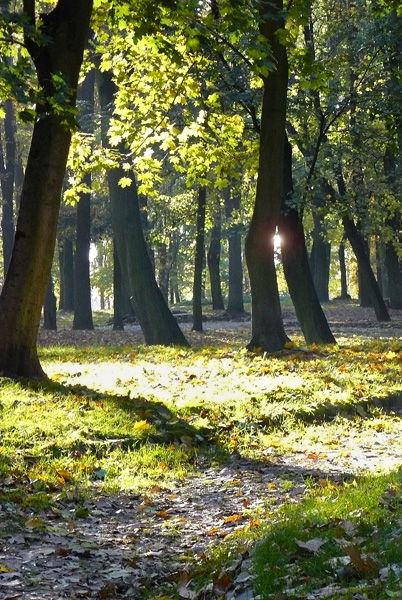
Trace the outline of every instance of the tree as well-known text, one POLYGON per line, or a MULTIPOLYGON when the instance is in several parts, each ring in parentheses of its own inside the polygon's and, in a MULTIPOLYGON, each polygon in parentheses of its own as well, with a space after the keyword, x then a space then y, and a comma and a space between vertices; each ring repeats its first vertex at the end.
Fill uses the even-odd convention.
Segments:
POLYGON ((23 6, 27 21, 25 32, 25 45, 34 63, 42 93, 36 104, 36 115, 21 196, 13 252, 0 299, 0 371, 7 376, 45 377, 37 355, 36 342, 42 307, 49 279, 55 244, 62 186, 73 125, 71 117, 75 106, 77 84, 84 51, 92 8, 92 0, 59 0, 51 11, 37 18, 35 0, 24 0, 23 6), (42 43, 41 36, 45 36, 46 43, 42 43))
POLYGON ((201 332, 203 331, 202 319, 202 279, 205 256, 205 225, 206 203, 206 188, 200 186, 198 191, 197 214, 196 239, 194 266, 193 293, 193 330, 201 332))
POLYGON ((275 68, 264 79, 262 108, 258 176, 255 205, 246 241, 246 257, 252 297, 252 337, 248 347, 252 349, 257 347, 270 352, 280 351, 289 340, 284 329, 279 298, 274 256, 274 236, 278 224, 283 195, 284 153, 288 75, 287 52, 278 35, 284 25, 281 15, 284 3, 280 0, 273 2, 261 2, 262 19, 260 27, 261 33, 270 44, 272 57, 275 68))
MULTIPOLYGON (((176 345, 187 346, 188 343, 164 299, 161 291, 156 282, 154 273, 143 232, 136 180, 133 172, 125 170, 119 164, 108 170, 107 175, 114 236, 118 257, 123 274, 123 278, 147 344, 176 345), (120 183, 122 179, 129 184, 122 187, 120 183)), ((103 143, 108 147, 107 130, 115 100, 116 86, 109 72, 103 72, 100 77, 99 94, 104 118, 103 143)), ((124 144, 120 143, 119 149, 121 156, 125 154, 124 144)))

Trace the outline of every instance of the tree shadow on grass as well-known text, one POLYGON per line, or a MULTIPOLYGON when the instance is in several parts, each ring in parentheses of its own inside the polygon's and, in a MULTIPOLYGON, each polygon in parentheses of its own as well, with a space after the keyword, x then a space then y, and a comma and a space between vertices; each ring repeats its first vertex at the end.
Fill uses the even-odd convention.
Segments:
MULTIPOLYGON (((104 394, 82 386, 68 386, 52 382, 37 384, 22 381, 20 385, 31 392, 39 391, 54 398, 72 397, 79 411, 100 410, 102 403, 112 411, 124 411, 128 419, 147 422, 153 426, 152 434, 141 437, 128 434, 113 438, 97 431, 96 440, 78 439, 66 448, 56 443, 48 449, 54 459, 66 453, 93 452, 102 455, 112 450, 117 443, 127 452, 147 444, 189 448, 198 452, 198 472, 186 480, 164 482, 147 490, 103 494, 101 481, 95 478, 83 497, 78 495, 73 483, 65 480, 61 490, 55 491, 51 503, 44 508, 27 503, 9 508, 5 502, 5 518, 13 512, 16 517, 12 533, 0 528, 3 549, 0 553, 0 563, 12 570, 0 574, 0 591, 6 595, 10 589, 28 599, 74 598, 142 598, 159 595, 158 589, 177 590, 177 580, 183 580, 183 573, 204 556, 209 546, 250 527, 263 515, 285 503, 300 503, 313 484, 328 480, 336 483, 352 477, 340 467, 332 472, 321 468, 317 462, 311 467, 281 462, 269 464, 259 459, 249 459, 221 450, 213 456, 213 464, 199 455, 217 441, 211 436, 208 440, 203 430, 193 426, 160 403, 142 398, 104 394)), ((389 395, 389 407, 399 408, 399 398, 389 395)), ((35 490, 33 481, 26 484, 35 490)))

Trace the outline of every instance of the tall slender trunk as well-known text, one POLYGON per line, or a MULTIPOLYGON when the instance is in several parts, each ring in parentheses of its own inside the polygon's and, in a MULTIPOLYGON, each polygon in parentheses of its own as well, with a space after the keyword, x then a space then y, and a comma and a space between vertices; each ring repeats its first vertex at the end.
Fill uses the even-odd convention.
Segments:
POLYGON ((238 223, 233 223, 233 220, 238 218, 238 214, 240 209, 240 193, 235 193, 228 187, 223 190, 223 195, 225 207, 225 215, 230 223, 228 229, 229 261, 228 301, 226 312, 229 315, 240 315, 244 314, 243 286, 242 242, 240 227, 238 223))
POLYGON ((221 222, 221 207, 218 205, 215 210, 213 227, 211 233, 211 238, 207 256, 207 261, 210 279, 212 302, 212 306, 213 310, 224 310, 224 304, 222 290, 220 271, 221 239, 221 233, 222 229, 221 222))
POLYGON ((284 25, 281 15, 283 8, 282 0, 271 2, 261 1, 262 20, 260 27, 261 33, 271 45, 272 61, 276 68, 264 80, 258 174, 255 205, 246 241, 246 257, 252 297, 252 338, 248 345, 251 350, 257 347, 269 352, 281 351, 288 340, 284 328, 280 304, 274 257, 274 236, 279 220, 283 194, 284 150, 288 77, 288 68, 286 48, 281 44, 277 33, 284 25))
MULTIPOLYGON (((124 281, 147 344, 174 345, 189 346, 177 322, 168 307, 156 282, 146 242, 143 234, 139 201, 134 174, 117 167, 108 171, 108 184, 113 227, 117 251, 123 274, 124 281), (131 185, 123 189, 119 184, 120 178, 128 176, 131 180, 131 185)), ((99 94, 103 113, 106 118, 103 124, 103 143, 107 144, 107 127, 110 117, 110 110, 114 103, 115 85, 109 73, 101 73, 102 78, 99 87, 99 94)), ((124 152, 124 147, 119 149, 124 152)))
POLYGON ((2 215, 1 222, 3 249, 4 274, 6 273, 11 257, 14 239, 13 202, 16 156, 16 145, 15 134, 16 128, 14 107, 11 100, 7 100, 4 104, 5 115, 4 124, 4 150, 0 139, 0 173, 2 197, 2 215))
POLYGON ((313 233, 313 244, 310 262, 311 269, 318 298, 320 302, 329 302, 329 280, 330 258, 330 243, 324 239, 325 231, 324 220, 321 214, 318 214, 316 209, 319 208, 319 202, 317 199, 313 213, 314 226, 313 233))
POLYGON ((123 311, 123 283, 122 272, 117 253, 115 242, 113 240, 113 330, 119 331, 124 330, 123 311))
POLYGON ((205 187, 200 187, 198 194, 196 229, 196 240, 194 266, 193 291, 193 297, 192 301, 193 305, 193 330, 201 332, 203 331, 202 319, 202 281, 205 256, 205 224, 206 202, 206 191, 205 187))
POLYGON ((72 239, 66 237, 63 241, 62 259, 63 281, 63 287, 64 289, 62 305, 64 310, 71 311, 75 310, 74 309, 74 248, 72 239))
POLYGON ((341 291, 340 298, 344 300, 345 299, 350 299, 350 295, 348 294, 347 277, 346 263, 345 252, 345 243, 343 239, 339 246, 338 253, 340 273, 340 277, 341 291))
MULTIPOLYGON (((90 271, 90 261, 89 257, 91 236, 91 195, 90 191, 92 182, 91 172, 85 174, 83 183, 88 187, 89 191, 81 193, 77 206, 76 241, 74 295, 74 311, 73 330, 93 330, 94 326, 92 317, 90 271)), ((82 131, 91 134, 93 130, 94 97, 95 79, 95 69, 93 68, 87 75, 80 89, 78 98, 81 105, 80 123, 82 131)))
POLYGON ((43 329, 48 330, 57 330, 57 301, 54 292, 53 280, 51 276, 50 276, 46 292, 44 304, 44 310, 43 329))
MULTIPOLYGON (((367 283, 367 288, 370 295, 370 300, 375 312, 378 321, 390 321, 389 313, 381 294, 378 284, 375 278, 365 246, 364 241, 360 234, 359 230, 352 218, 345 214, 342 219, 345 235, 351 246, 356 257, 360 273, 365 279, 367 283)), ((341 197, 346 197, 346 185, 343 176, 341 166, 337 164, 336 171, 336 177, 339 193, 341 197)))
MULTIPOLYGON (((34 125, 22 191, 13 251, 0 299, 0 371, 6 376, 45 377, 39 362, 36 343, 42 308, 50 274, 55 244, 62 186, 72 132, 64 124, 65 115, 56 114, 51 103, 45 100, 37 109, 38 117, 34 125)), ((25 43, 33 59, 37 71, 39 84, 42 88, 45 96, 52 97, 55 91, 52 74, 60 74, 72 90, 66 106, 71 110, 75 103, 77 85, 92 7, 92 0, 59 0, 55 8, 45 15, 41 15, 39 35, 47 36, 47 44, 38 44, 30 37, 25 39, 25 43)), ((27 12, 27 18, 32 28, 36 27, 35 2, 24 0, 24 8, 27 12)))
POLYGON ((287 205, 287 201, 291 198, 293 190, 292 169, 292 149, 290 143, 286 139, 285 148, 284 191, 282 212, 279 224, 279 231, 281 238, 281 252, 285 276, 288 287, 303 334, 308 344, 330 344, 335 343, 335 339, 330 329, 326 318, 319 301, 310 269, 302 222, 296 208, 287 205))

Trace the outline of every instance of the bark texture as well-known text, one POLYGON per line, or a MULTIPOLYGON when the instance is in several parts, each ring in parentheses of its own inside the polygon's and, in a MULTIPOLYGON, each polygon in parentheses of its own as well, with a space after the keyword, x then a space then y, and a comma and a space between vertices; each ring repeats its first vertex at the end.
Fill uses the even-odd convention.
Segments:
POLYGON ((223 193, 225 208, 225 216, 230 222, 228 230, 229 260, 228 302, 226 312, 229 316, 244 314, 243 283, 242 244, 242 237, 240 228, 238 224, 233 222, 240 208, 240 195, 232 192, 229 188, 225 188, 223 193))
POLYGON ((279 231, 281 238, 281 251, 285 277, 299 323, 307 344, 335 344, 335 339, 330 329, 325 315, 320 304, 310 269, 302 222, 296 208, 287 206, 287 200, 291 195, 293 190, 292 171, 292 149, 290 144, 286 139, 285 146, 284 191, 284 199, 282 213, 279 226, 279 231))
MULTIPOLYGON (((71 136, 71 129, 65 125, 63 115, 55 114, 50 103, 45 102, 37 107, 38 117, 34 126, 22 191, 13 252, 0 299, 0 371, 6 376, 44 377, 37 353, 36 343, 42 307, 50 274, 56 237, 61 191, 71 136)), ((74 107, 77 85, 92 7, 92 0, 59 0, 54 9, 41 17, 41 31, 50 40, 46 44, 38 45, 30 38, 26 39, 26 44, 35 64, 39 82, 48 97, 55 93, 52 73, 61 74, 72 90, 66 107, 74 107)), ((35 26, 35 2, 25 0, 24 7, 31 25, 35 26)))
POLYGON ((246 256, 252 299, 252 338, 248 345, 249 350, 257 347, 269 352, 281 351, 288 339, 284 329, 279 297, 274 257, 274 237, 279 220, 283 194, 284 152, 288 74, 288 67, 286 49, 279 41, 277 33, 284 25, 280 14, 283 9, 283 2, 278 0, 274 2, 261 2, 261 9, 263 17, 260 30, 271 46, 273 63, 277 66, 264 80, 260 141, 258 176, 255 205, 246 241, 246 256))

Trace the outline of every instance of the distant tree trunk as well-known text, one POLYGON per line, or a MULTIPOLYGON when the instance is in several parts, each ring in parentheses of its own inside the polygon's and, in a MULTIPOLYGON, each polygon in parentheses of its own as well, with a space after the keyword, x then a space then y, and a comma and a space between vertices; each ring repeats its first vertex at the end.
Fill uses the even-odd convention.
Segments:
POLYGON ((389 300, 391 308, 396 309, 402 309, 402 279, 401 270, 398 257, 393 242, 387 242, 386 246, 385 259, 387 272, 389 300))
MULTIPOLYGON (((74 301, 74 311, 73 330, 93 330, 93 323, 91 301, 90 262, 89 258, 91 235, 91 228, 90 191, 81 193, 77 206, 76 245, 75 262, 74 301)), ((80 104, 80 120, 81 130, 88 134, 93 132, 94 93, 95 81, 95 69, 93 68, 86 76, 78 96, 80 104)), ((92 180, 91 173, 85 173, 83 182, 90 190, 92 180)))
POLYGON ((331 344, 336 342, 332 334, 326 318, 319 301, 310 269, 304 234, 303 226, 296 208, 287 206, 287 199, 291 197, 293 191, 292 168, 292 147, 287 139, 285 145, 284 194, 282 213, 279 224, 279 231, 281 238, 281 250, 284 272, 288 287, 303 334, 308 344, 331 344))
MULTIPOLYGON (((349 242, 355 255, 361 275, 365 278, 369 286, 370 299, 378 321, 389 321, 390 317, 373 272, 365 247, 364 242, 356 225, 353 219, 346 215, 342 219, 345 235, 349 242)), ((336 177, 339 193, 341 197, 346 197, 346 186, 340 164, 336 168, 336 177)))
POLYGON ((43 100, 37 107, 38 117, 34 125, 21 198, 13 251, 0 299, 0 371, 7 376, 44 377, 44 373, 39 362, 36 345, 41 313, 50 274, 56 237, 62 185, 72 133, 65 123, 66 114, 57 114, 48 98, 53 98, 55 91, 53 74, 63 77, 72 91, 65 103, 70 111, 75 105, 75 96, 92 7, 92 0, 58 0, 56 5, 49 13, 41 15, 40 25, 36 22, 35 1, 24 0, 27 22, 34 31, 38 26, 48 42, 40 44, 35 43, 35 36, 25 38, 24 42, 34 62, 43 100))
POLYGON ((258 175, 255 205, 246 241, 246 255, 252 298, 252 337, 247 347, 252 350, 257 347, 269 352, 280 351, 288 340, 284 329, 277 282, 274 255, 274 237, 279 220, 283 194, 284 152, 288 74, 288 68, 286 48, 281 44, 277 32, 283 28, 284 24, 280 15, 283 8, 282 0, 274 2, 261 2, 262 20, 260 26, 261 33, 271 45, 272 59, 276 67, 264 80, 262 108, 258 175))
POLYGON ((64 295, 62 304, 65 311, 74 311, 74 254, 73 241, 69 238, 65 238, 63 241, 62 257, 63 261, 62 267, 63 271, 63 279, 64 295))
MULTIPOLYGON (((360 265, 358 260, 358 295, 361 308, 362 307, 373 307, 371 295, 370 290, 370 281, 365 277, 364 272, 365 274, 364 268, 360 265)), ((357 223, 356 228, 361 238, 364 248, 367 257, 371 265, 370 256, 370 249, 368 241, 364 238, 361 232, 361 227, 357 223)))
POLYGON ((345 244, 343 239, 339 246, 338 255, 339 259, 340 275, 341 291, 340 298, 344 300, 346 299, 350 299, 350 295, 348 294, 347 277, 346 265, 345 254, 345 244))
POLYGON ((320 302, 329 302, 329 280, 330 258, 330 245, 324 238, 325 230, 323 217, 315 211, 313 213, 314 226, 313 235, 313 246, 312 248, 310 264, 317 295, 320 302))
POLYGON ((211 238, 207 256, 207 261, 210 278, 211 293, 212 299, 212 306, 213 310, 224 310, 224 305, 221 282, 220 269, 221 239, 221 219, 220 206, 218 206, 214 214, 215 219, 211 234, 211 238))
POLYGON ((243 285, 242 245, 241 233, 239 224, 233 224, 232 221, 237 216, 240 209, 240 194, 232 194, 230 188, 223 189, 223 195, 225 206, 225 216, 230 222, 228 230, 229 258, 228 302, 226 312, 227 314, 232 316, 244 314, 243 285))
POLYGON ((14 106, 11 100, 7 100, 4 104, 5 115, 4 124, 4 152, 1 138, 0 141, 0 174, 2 197, 2 217, 1 221, 3 250, 4 276, 5 275, 10 261, 14 239, 13 202, 16 156, 16 151, 15 130, 16 130, 14 106))
MULTIPOLYGON (((119 167, 108 171, 108 184, 113 227, 117 251, 123 275, 124 281, 147 344, 174 345, 189 346, 177 322, 168 307, 156 282, 142 228, 140 209, 135 178, 133 173, 119 167), (131 185, 122 189, 118 181, 123 177, 130 177, 131 185)), ((107 144, 106 128, 110 115, 110 110, 114 103, 115 85, 109 73, 102 73, 99 89, 99 93, 102 110, 106 118, 103 124, 103 144, 107 144)))
POLYGON ((372 269, 365 248, 364 243, 354 222, 351 218, 345 216, 342 220, 346 236, 350 243, 355 254, 360 270, 361 276, 365 278, 369 286, 368 290, 370 294, 370 300, 375 312, 378 321, 390 321, 388 310, 383 299, 372 269))
POLYGON ((117 253, 115 241, 113 244, 113 330, 119 331, 124 330, 123 313, 123 284, 122 273, 117 253))
POLYGON ((170 288, 170 292, 171 304, 180 303, 180 293, 178 281, 178 265, 177 265, 179 249, 179 242, 177 233, 174 231, 170 239, 170 246, 169 250, 171 265, 170 288))
POLYGON ((57 304, 56 297, 54 293, 54 289, 52 277, 50 276, 46 292, 44 304, 44 312, 43 329, 48 330, 57 330, 57 304))
MULTIPOLYGON (((395 239, 400 244, 402 240, 400 232, 401 228, 401 213, 398 209, 392 217, 387 219, 387 224, 394 233, 394 239, 387 241, 385 249, 385 262, 387 273, 389 299, 391 308, 398 309, 402 309, 402 274, 398 256, 395 248, 394 241, 395 239)), ((396 199, 398 196, 398 191, 396 188, 396 177, 397 167, 394 149, 389 145, 386 150, 384 158, 384 173, 387 179, 387 183, 394 192, 396 199)))
POLYGON ((159 271, 158 283, 166 303, 168 303, 169 278, 170 272, 169 273, 168 256, 168 251, 166 243, 159 243, 157 247, 157 255, 159 266, 158 273, 159 271))
POLYGON ((205 224, 206 202, 206 187, 200 187, 198 193, 197 215, 196 226, 196 240, 194 265, 193 296, 192 300, 193 306, 193 330, 201 332, 203 331, 202 319, 202 286, 203 270, 205 258, 205 224))
POLYGON ((59 242, 58 245, 58 254, 59 276, 59 307, 58 305, 59 310, 65 310, 64 303, 65 288, 64 279, 64 252, 63 243, 59 242))

